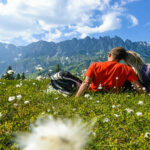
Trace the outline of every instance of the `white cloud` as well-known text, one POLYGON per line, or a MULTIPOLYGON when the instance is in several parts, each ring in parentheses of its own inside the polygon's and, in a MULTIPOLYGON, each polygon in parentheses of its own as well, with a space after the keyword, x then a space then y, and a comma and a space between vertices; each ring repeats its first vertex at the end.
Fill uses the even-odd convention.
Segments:
MULTIPOLYGON (((80 34, 82 38, 89 34, 95 33, 99 33, 118 29, 121 27, 122 13, 124 10, 123 1, 124 5, 132 1, 137 1, 135 0, 122 0, 120 4, 116 2, 113 5, 111 0, 7 0, 7 4, 3 5, 4 4, 0 3, 0 41, 4 41, 6 42, 13 41, 13 39, 20 38, 26 42, 30 42, 37 41, 37 38, 32 35, 42 34, 46 34, 42 38, 49 41, 54 40, 56 41, 63 36, 70 36, 80 34), (64 31, 64 27, 67 27, 72 30, 64 31), (96 26, 92 24, 95 22, 96 26)), ((132 20, 132 25, 135 25, 136 23, 134 16, 129 18, 132 20)))
POLYGON ((132 27, 138 25, 138 20, 135 16, 131 15, 128 15, 127 17, 131 22, 132 23, 130 27, 132 27))
POLYGON ((139 0, 121 0, 121 5, 126 5, 128 3, 136 2, 137 1, 141 1, 139 0))
POLYGON ((57 41, 57 38, 58 40, 61 36, 63 34, 58 30, 56 30, 55 33, 51 33, 51 32, 45 34, 44 40, 49 41, 57 41))

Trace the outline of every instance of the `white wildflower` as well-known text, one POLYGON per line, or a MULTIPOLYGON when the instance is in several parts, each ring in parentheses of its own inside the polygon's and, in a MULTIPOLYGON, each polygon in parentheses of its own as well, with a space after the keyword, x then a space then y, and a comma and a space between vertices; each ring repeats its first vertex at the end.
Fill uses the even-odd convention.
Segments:
POLYGON ((55 91, 54 90, 51 86, 49 86, 46 91, 47 93, 51 93, 55 91))
POLYGON ((10 96, 8 99, 9 102, 13 101, 14 99, 15 101, 15 96, 10 96))
POLYGON ((15 106, 18 106, 18 104, 16 103, 12 104, 15 106))
POLYGON ((144 91, 146 91, 146 88, 144 87, 141 89, 144 91))
POLYGON ((109 122, 111 120, 107 118, 106 117, 103 121, 105 124, 105 122, 109 122))
POLYGON ((99 83, 98 89, 101 90, 102 89, 102 85, 100 84, 99 83))
POLYGON ((138 103, 139 105, 143 105, 143 101, 139 101, 138 103))
POLYGON ((96 133, 94 132, 92 132, 93 136, 96 137, 96 133))
POLYGON ((17 89, 18 88, 22 86, 19 84, 16 85, 17 89))
POLYGON ((24 104, 29 104, 30 102, 26 100, 25 102, 24 100, 24 104))
POLYGON ((144 137, 147 138, 149 138, 150 137, 150 133, 146 132, 148 133, 145 133, 144 137))
POLYGON ((85 94, 84 96, 85 98, 89 98, 90 96, 90 94, 85 94))
POLYGON ((36 80, 40 80, 44 79, 43 76, 39 75, 41 76, 37 76, 36 79, 36 80))
POLYGON ((118 104, 117 107, 120 107, 122 105, 118 104))
POLYGON ((24 147, 24 149, 22 150, 81 150, 83 147, 88 141, 88 134, 89 134, 85 128, 85 124, 83 124, 80 120, 78 121, 73 122, 69 120, 61 121, 63 120, 55 120, 50 117, 46 120, 42 121, 37 121, 36 126, 32 127, 31 132, 32 133, 21 135, 17 137, 16 142, 18 143, 19 147, 24 147))
POLYGON ((35 70, 42 71, 44 69, 39 65, 35 67, 35 70))
POLYGON ((22 97, 21 95, 17 95, 16 97, 19 101, 20 99, 21 101, 22 97))
POLYGON ((93 100, 93 97, 88 98, 91 100, 93 100))
POLYGON ((76 108, 72 108, 72 111, 76 111, 76 108))
POLYGON ((49 68, 49 72, 52 72, 51 68, 50 70, 49 68))
POLYGON ((116 106, 114 105, 112 105, 112 108, 116 108, 116 106))
POLYGON ((98 100, 95 102, 100 103, 100 101, 98 100))
POLYGON ((8 70, 7 73, 9 74, 13 74, 15 72, 12 70, 8 70))
POLYGON ((124 109, 128 112, 126 113, 130 113, 134 111, 133 109, 128 108, 124 109))
POLYGON ((118 78, 120 77, 116 77, 116 80, 120 79, 118 78))
POLYGON ((119 117, 119 115, 118 114, 114 114, 114 116, 119 117))
POLYGON ((142 116, 142 112, 137 112, 136 115, 138 116, 142 116))

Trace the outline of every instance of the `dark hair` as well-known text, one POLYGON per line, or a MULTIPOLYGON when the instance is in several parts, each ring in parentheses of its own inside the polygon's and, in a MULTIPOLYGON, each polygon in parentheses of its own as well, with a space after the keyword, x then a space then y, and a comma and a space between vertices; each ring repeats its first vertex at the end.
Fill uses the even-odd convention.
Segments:
POLYGON ((117 47, 113 48, 110 52, 112 55, 113 53, 114 58, 119 60, 124 59, 126 58, 127 54, 126 50, 122 47, 117 47))

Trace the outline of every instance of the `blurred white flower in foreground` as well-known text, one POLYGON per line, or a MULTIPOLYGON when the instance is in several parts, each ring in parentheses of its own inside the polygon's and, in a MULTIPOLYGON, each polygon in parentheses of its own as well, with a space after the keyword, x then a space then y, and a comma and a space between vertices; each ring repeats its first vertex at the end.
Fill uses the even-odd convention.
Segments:
POLYGON ((139 101, 138 103, 139 105, 143 105, 143 101, 139 101))
POLYGON ((126 113, 130 113, 134 111, 133 109, 128 108, 124 109, 128 112, 126 113))
POLYGON ((46 118, 48 119, 42 121, 38 120, 36 123, 36 126, 32 127, 32 129, 31 133, 22 135, 19 135, 16 140, 20 148, 23 148, 23 150, 81 150, 83 146, 87 143, 88 139, 88 133, 86 129, 85 128, 86 125, 81 122, 81 120, 74 122, 73 122, 69 120, 63 121, 59 119, 55 120, 50 117, 46 118))
POLYGON ((15 101, 15 96, 10 96, 8 99, 9 102, 13 101, 14 99, 15 101))
POLYGON ((0 117, 2 117, 2 113, 0 111, 0 117))

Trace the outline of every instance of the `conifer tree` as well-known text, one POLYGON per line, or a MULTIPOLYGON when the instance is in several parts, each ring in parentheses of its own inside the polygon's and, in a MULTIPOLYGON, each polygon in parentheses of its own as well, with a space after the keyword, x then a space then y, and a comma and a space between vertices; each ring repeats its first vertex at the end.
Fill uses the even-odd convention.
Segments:
POLYGON ((16 77, 16 80, 20 80, 21 78, 20 74, 18 73, 16 77))
POLYGON ((61 71, 60 65, 58 63, 55 69, 55 72, 57 72, 61 71))
POLYGON ((25 75, 24 71, 21 75, 21 79, 24 80, 25 79, 25 75))

